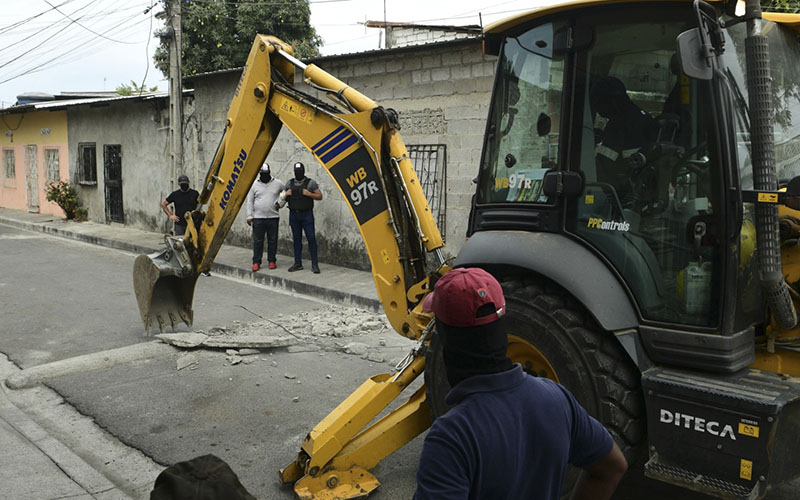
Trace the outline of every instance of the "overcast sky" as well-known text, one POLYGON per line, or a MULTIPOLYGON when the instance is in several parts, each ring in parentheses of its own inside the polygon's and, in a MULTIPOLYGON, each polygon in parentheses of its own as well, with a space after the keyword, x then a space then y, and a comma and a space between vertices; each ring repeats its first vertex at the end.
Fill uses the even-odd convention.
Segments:
MULTIPOLYGON (((0 107, 13 106, 17 95, 27 92, 42 92, 57 94, 65 91, 115 90, 120 84, 134 82, 167 91, 167 82, 152 63, 152 55, 159 41, 151 33, 164 24, 153 16, 162 10, 160 0, 4 0, 0 17, 0 107)), ((384 2, 380 0, 311 0, 312 23, 325 42, 321 50, 324 55, 378 49, 381 29, 364 28, 364 22, 370 20, 384 21, 384 2)), ((549 0, 516 0, 506 1, 472 0, 385 0, 386 21, 460 25, 488 23, 532 8, 549 0)))

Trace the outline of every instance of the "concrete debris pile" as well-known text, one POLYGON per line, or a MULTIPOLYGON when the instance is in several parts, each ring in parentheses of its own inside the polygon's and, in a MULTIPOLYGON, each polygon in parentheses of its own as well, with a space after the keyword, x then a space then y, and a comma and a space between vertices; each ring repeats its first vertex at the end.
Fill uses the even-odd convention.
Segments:
MULTIPOLYGON (((159 334, 155 337, 174 346, 184 348, 203 348, 226 349, 226 360, 232 365, 249 364, 259 359, 258 355, 264 350, 285 347, 288 353, 311 352, 335 352, 358 356, 372 362, 383 363, 390 357, 389 364, 395 364, 410 346, 411 342, 398 336, 392 345, 387 345, 386 336, 395 335, 383 314, 352 307, 331 305, 324 308, 292 314, 277 314, 268 318, 248 323, 235 322, 231 327, 215 327, 205 331, 159 334), (391 351, 391 356, 387 356, 383 351, 391 351)), ((198 361, 180 358, 177 369, 195 368, 198 361)))

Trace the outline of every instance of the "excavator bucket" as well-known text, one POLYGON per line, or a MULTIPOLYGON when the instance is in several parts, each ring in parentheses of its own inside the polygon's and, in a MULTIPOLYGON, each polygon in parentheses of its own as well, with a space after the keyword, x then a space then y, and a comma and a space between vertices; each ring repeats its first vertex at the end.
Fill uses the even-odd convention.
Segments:
POLYGON ((193 316, 192 304, 194 289, 199 274, 192 269, 188 255, 181 239, 167 236, 165 249, 149 255, 141 254, 135 259, 133 272, 134 288, 141 316, 147 333, 156 325, 161 332, 167 324, 174 330, 176 324, 183 322, 188 326, 192 326, 193 316))

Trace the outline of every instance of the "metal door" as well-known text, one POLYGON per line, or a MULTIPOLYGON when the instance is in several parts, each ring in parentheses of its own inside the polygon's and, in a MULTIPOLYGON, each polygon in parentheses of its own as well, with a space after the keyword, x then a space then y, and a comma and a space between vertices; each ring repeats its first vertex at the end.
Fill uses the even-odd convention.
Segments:
POLYGON ((37 145, 25 145, 25 163, 26 185, 26 190, 27 208, 29 212, 39 213, 38 169, 37 160, 37 145))
POLYGON ((124 223, 123 204, 122 198, 121 151, 121 145, 104 145, 104 167, 105 177, 104 181, 105 189, 105 201, 106 221, 124 223))

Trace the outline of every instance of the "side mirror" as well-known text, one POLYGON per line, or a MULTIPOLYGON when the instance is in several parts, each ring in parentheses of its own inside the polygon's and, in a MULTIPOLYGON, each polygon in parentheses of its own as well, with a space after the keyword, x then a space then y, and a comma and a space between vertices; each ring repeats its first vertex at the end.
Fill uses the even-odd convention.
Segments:
POLYGON ((545 173, 542 183, 542 192, 550 198, 558 196, 575 197, 583 193, 584 183, 583 175, 579 172, 559 171, 551 170, 545 173))
POLYGON ((683 73, 692 78, 708 81, 712 79, 713 74, 713 70, 709 61, 710 55, 709 47, 704 43, 700 28, 695 28, 684 32, 679 35, 676 40, 678 48, 678 57, 681 69, 683 73))

